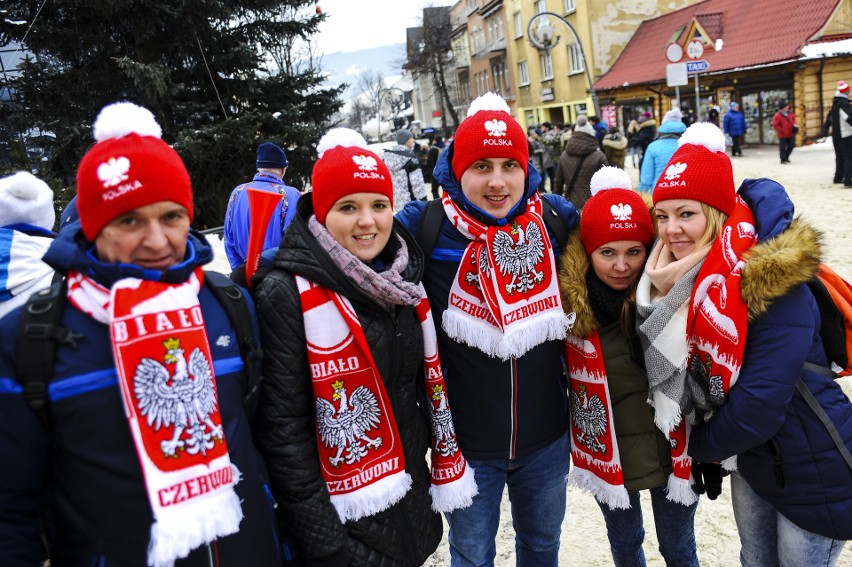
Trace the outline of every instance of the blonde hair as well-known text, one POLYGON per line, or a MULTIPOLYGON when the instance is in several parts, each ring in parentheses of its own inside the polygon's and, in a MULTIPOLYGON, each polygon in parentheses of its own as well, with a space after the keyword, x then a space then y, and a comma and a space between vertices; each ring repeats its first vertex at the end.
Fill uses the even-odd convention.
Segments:
POLYGON ((696 244, 696 248, 701 248, 713 242, 721 233, 723 227, 729 216, 713 207, 702 202, 700 206, 707 220, 707 225, 701 238, 696 244))

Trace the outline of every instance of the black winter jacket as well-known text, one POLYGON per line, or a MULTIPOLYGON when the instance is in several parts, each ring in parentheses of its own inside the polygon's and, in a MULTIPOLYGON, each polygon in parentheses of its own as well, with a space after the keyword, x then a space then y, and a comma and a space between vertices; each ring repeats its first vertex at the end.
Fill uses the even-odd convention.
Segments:
MULTIPOLYGON (((274 268, 263 278, 256 293, 264 350, 264 381, 257 421, 257 441, 270 470, 272 488, 286 523, 298 542, 300 555, 309 565, 398 566, 421 566, 437 547, 442 535, 441 517, 431 509, 430 476, 425 457, 430 441, 430 429, 426 414, 418 408, 418 400, 426 401, 422 361, 422 333, 411 305, 387 311, 353 283, 320 247, 306 224, 313 212, 311 199, 300 199, 297 214, 285 234, 274 261, 274 268), (346 296, 356 311, 393 408, 405 453, 406 471, 412 476, 413 486, 401 501, 381 513, 342 524, 320 473, 315 422, 315 404, 307 358, 303 316, 294 273, 346 296)), ((423 267, 422 252, 402 225, 395 223, 394 234, 399 234, 408 246, 410 262, 403 276, 410 281, 419 281, 423 267)), ((378 260, 391 261, 399 245, 394 235, 378 260)))

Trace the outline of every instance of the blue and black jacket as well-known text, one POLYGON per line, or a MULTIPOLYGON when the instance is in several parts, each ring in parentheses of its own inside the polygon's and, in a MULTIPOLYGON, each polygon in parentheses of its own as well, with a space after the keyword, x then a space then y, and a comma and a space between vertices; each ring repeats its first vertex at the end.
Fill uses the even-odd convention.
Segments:
MULTIPOLYGON (((17 331, 22 309, 10 312, 0 330, 0 459, 5 464, 0 469, 0 555, 4 566, 37 565, 43 562, 42 530, 46 529, 51 545, 51 565, 145 565, 153 517, 139 461, 121 399, 107 325, 100 323, 66 302, 61 325, 82 335, 76 347, 62 344, 56 351, 54 376, 48 386, 48 428, 27 405, 16 372, 17 331)), ((198 292, 214 365, 221 417, 231 461, 243 475, 235 488, 244 515, 239 532, 197 549, 175 565, 209 565, 211 556, 221 565, 281 565, 274 506, 263 461, 254 446, 243 400, 246 385, 237 337, 223 307, 206 285, 198 292)), ((117 280, 127 276, 183 283, 194 269, 212 260, 213 251, 200 235, 191 232, 185 261, 164 272, 143 270, 139 266, 101 263, 79 230, 69 228, 56 237, 44 260, 60 272, 76 269, 108 287, 117 280)), ((249 302, 254 325, 254 306, 249 302)))
MULTIPOLYGON (((521 357, 507 360, 492 357, 477 349, 448 337, 441 326, 443 314, 447 308, 450 289, 469 241, 445 217, 423 281, 430 302, 438 336, 443 371, 452 399, 453 418, 461 448, 467 459, 501 459, 522 457, 553 443, 565 433, 569 424, 567 384, 562 361, 562 341, 549 341, 536 346, 521 357)), ((472 205, 465 197, 450 165, 455 145, 451 144, 440 156, 434 171, 434 177, 455 202, 480 221, 488 225, 505 225, 525 210, 527 200, 536 190, 540 182, 540 175, 530 163, 523 198, 504 219, 496 219, 472 205)), ((426 203, 413 201, 395 216, 417 239, 426 203)), ((561 196, 548 194, 541 197, 548 200, 570 231, 577 225, 579 216, 573 205, 561 196)), ((560 251, 554 235, 549 234, 555 251, 560 251)))

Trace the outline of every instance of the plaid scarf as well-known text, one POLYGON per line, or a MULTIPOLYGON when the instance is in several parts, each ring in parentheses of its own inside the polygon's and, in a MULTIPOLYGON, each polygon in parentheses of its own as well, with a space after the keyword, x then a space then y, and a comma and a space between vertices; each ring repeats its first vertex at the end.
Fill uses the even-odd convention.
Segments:
POLYGON ((71 304, 111 328, 111 344, 125 411, 140 462, 149 500, 154 516, 148 552, 148 565, 167 566, 203 544, 236 532, 243 516, 239 499, 233 489, 241 474, 230 461, 219 408, 218 395, 211 354, 197 294, 203 280, 203 272, 199 267, 186 283, 172 284, 129 278, 122 279, 108 289, 82 274, 72 271, 68 275, 68 297, 71 304))
POLYGON ((445 212, 458 231, 471 241, 465 250, 450 291, 448 309, 444 312, 442 325, 448 336, 501 359, 517 358, 544 341, 564 339, 569 325, 562 308, 556 273, 555 258, 547 231, 541 216, 542 207, 539 194, 535 193, 527 201, 527 210, 505 226, 486 226, 464 211, 446 193, 442 199, 445 212))
MULTIPOLYGON (((381 512, 401 500, 411 487, 411 478, 405 471, 405 460, 400 435, 387 392, 355 311, 348 299, 337 293, 297 275, 295 279, 300 293, 316 409, 316 424, 321 473, 341 521, 354 520, 381 512)), ((447 512, 468 506, 477 492, 474 475, 458 447, 437 348, 437 337, 428 301, 423 286, 404 281, 400 274, 408 262, 407 248, 403 240, 390 269, 378 274, 341 246, 313 216, 308 224, 320 245, 349 277, 383 305, 413 305, 423 333, 425 386, 430 404, 432 438, 431 497, 434 511, 447 512)))

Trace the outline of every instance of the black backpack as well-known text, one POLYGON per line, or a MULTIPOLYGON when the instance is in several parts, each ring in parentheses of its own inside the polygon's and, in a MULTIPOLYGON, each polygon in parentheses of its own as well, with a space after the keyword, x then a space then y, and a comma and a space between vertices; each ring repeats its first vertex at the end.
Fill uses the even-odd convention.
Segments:
MULTIPOLYGON (((60 325, 67 299, 67 280, 57 274, 51 286, 32 295, 26 303, 20 319, 17 349, 17 372, 27 404, 37 414, 48 430, 50 426, 47 409, 48 396, 47 389, 54 376, 56 351, 59 344, 66 344, 76 349, 79 341, 86 338, 81 334, 60 325)), ((247 382, 243 403, 251 424, 257 407, 259 390, 262 379, 261 368, 262 351, 254 335, 247 302, 242 289, 227 277, 217 272, 205 271, 204 283, 213 293, 225 311, 236 333, 247 382)))

